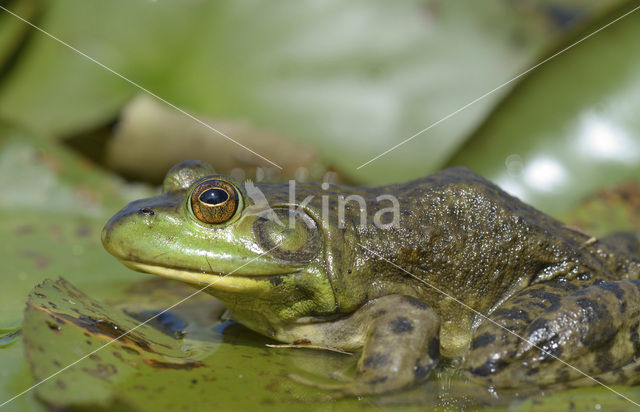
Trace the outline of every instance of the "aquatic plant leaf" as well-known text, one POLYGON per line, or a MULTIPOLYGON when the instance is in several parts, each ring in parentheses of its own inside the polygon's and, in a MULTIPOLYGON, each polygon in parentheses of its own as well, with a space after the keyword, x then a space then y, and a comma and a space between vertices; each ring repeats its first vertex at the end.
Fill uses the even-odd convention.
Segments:
POLYGON ((333 352, 301 349, 275 349, 265 346, 271 341, 250 331, 236 323, 217 321, 222 306, 207 294, 197 294, 185 300, 194 289, 176 282, 159 279, 133 284, 120 299, 112 299, 111 304, 95 301, 62 278, 57 281, 47 280, 30 292, 23 328, 26 353, 36 380, 41 382, 36 389, 39 398, 51 407, 78 409, 112 408, 152 411, 164 408, 197 411, 212 408, 241 410, 258 406, 267 410, 307 410, 310 404, 359 410, 368 408, 375 401, 360 402, 355 399, 334 400, 325 392, 297 384, 287 377, 287 373, 307 373, 320 379, 338 371, 353 367, 354 358, 333 352), (137 328, 139 323, 179 301, 184 301, 157 319, 137 328), (131 333, 110 344, 113 339, 127 331, 131 333))
MULTIPOLYGON (((577 206, 579 201, 606 186, 619 184, 628 180, 640 181, 640 117, 636 114, 640 103, 640 49, 636 41, 640 36, 640 10, 632 13, 571 49, 549 61, 524 79, 517 86, 448 163, 449 166, 464 165, 475 170, 526 202, 555 215, 565 214, 577 206)), ((637 7, 638 1, 627 1, 623 6, 602 17, 558 46, 559 51, 637 7)))
MULTIPOLYGON (((2 261, 0 297, 0 329, 13 331, 20 326, 28 293, 34 286, 48 277, 56 277, 62 274, 91 292, 100 291, 102 297, 119 296, 131 275, 101 247, 100 234, 103 225, 110 215, 127 202, 150 192, 141 185, 126 185, 118 178, 109 176, 78 156, 50 141, 39 139, 19 128, 0 122, 0 229, 0 257, 2 261)), ((34 383, 24 357, 21 335, 3 334, 3 342, 11 344, 0 347, 0 403, 14 396, 34 383)), ((40 410, 40 404, 34 402, 33 393, 30 392, 11 403, 10 410, 40 410)))
POLYGON ((27 295, 34 285, 49 277, 53 277, 63 273, 73 282, 78 282, 84 287, 100 289, 106 292, 109 284, 113 285, 131 277, 102 247, 100 240, 100 232, 105 221, 118 209, 131 200, 152 193, 143 185, 126 185, 119 179, 106 174, 78 156, 51 142, 39 139, 24 131, 0 122, 0 231, 0 257, 4 263, 2 270, 2 287, 0 291, 0 328, 7 328, 19 325, 27 295))
MULTIPOLYGON (((6 71, 7 66, 11 63, 11 59, 19 52, 20 45, 24 42, 29 31, 29 27, 19 20, 9 14, 3 13, 0 16, 0 78, 6 71)), ((15 12, 27 19, 31 20, 39 13, 41 4, 39 0, 22 0, 16 4, 15 12)), ((1 1, 0 5, 4 5, 1 1)))
MULTIPOLYGON (((235 0, 231 1, 65 0, 48 1, 39 25, 50 33, 168 101, 187 110, 233 121, 250 120, 257 127, 304 141, 316 148, 328 162, 357 182, 372 183, 395 182, 422 175, 439 167, 449 153, 461 144, 508 88, 495 93, 358 172, 356 167, 506 81, 522 70, 545 44, 585 17, 620 0, 520 2, 489 0, 387 2, 370 0, 313 2, 235 0)), ((123 106, 139 89, 41 33, 33 32, 29 45, 5 79, 0 95, 0 115, 55 138, 70 135, 112 123, 123 106)), ((224 139, 212 132, 211 139, 224 139)))
MULTIPOLYGON (((217 404, 240 407, 244 404, 263 402, 266 395, 270 402, 285 403, 282 382, 282 367, 274 366, 263 354, 269 350, 258 345, 240 350, 242 356, 233 355, 233 345, 223 345, 213 330, 194 339, 189 331, 184 337, 176 338, 152 324, 137 326, 141 322, 123 311, 92 299, 61 278, 57 281, 47 280, 35 288, 29 296, 23 327, 25 349, 36 381, 43 381, 37 388, 38 396, 49 405, 60 407, 121 407, 139 410, 178 409, 185 410, 200 410, 217 404), (271 368, 261 370, 260 376, 242 372, 249 369, 266 367, 265 361, 271 368), (230 363, 224 353, 217 353, 224 346, 235 362, 230 363), (126 332, 125 336, 113 341, 126 332), (255 388, 247 393, 248 387, 255 388), (271 389, 260 390, 266 386, 271 389)), ((207 296, 202 296, 190 303, 203 308, 203 298, 211 304, 214 300, 207 296)), ((184 327, 183 323, 177 322, 173 326, 184 327)))

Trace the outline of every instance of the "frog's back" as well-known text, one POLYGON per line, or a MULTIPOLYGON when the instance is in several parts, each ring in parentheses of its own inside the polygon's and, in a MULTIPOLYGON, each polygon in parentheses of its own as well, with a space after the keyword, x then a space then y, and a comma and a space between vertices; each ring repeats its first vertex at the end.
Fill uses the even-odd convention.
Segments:
MULTIPOLYGON (((399 293, 411 293, 405 288, 408 283, 427 301, 439 302, 443 298, 439 293, 414 281, 399 268, 409 271, 423 281, 465 302, 473 307, 486 311, 503 298, 530 284, 561 276, 571 279, 592 276, 605 278, 637 277, 640 270, 640 261, 624 254, 618 258, 618 253, 606 244, 588 245, 589 236, 573 229, 513 197, 480 176, 465 168, 453 168, 401 185, 394 185, 373 189, 370 197, 384 193, 394 195, 399 201, 400 217, 397 227, 383 229, 370 227, 356 227, 354 237, 363 247, 380 253, 385 259, 353 259, 346 264, 356 267, 364 280, 387 292, 395 285, 399 293)), ((369 288, 369 294, 375 295, 378 290, 369 288)))

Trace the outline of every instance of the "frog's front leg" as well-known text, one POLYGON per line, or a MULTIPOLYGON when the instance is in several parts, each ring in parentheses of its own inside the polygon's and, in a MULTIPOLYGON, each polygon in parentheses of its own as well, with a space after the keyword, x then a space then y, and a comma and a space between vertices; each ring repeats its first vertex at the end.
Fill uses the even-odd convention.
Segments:
POLYGON ((486 321, 476 332, 466 364, 471 375, 486 380, 496 387, 520 387, 530 385, 550 385, 584 378, 583 373, 594 378, 611 375, 622 376, 616 370, 624 371, 627 365, 634 363, 640 352, 639 326, 640 322, 640 281, 623 280, 580 285, 574 281, 554 281, 535 285, 524 290, 510 299, 490 317, 499 325, 486 321))
POLYGON ((386 296, 376 300, 375 307, 370 309, 370 325, 367 332, 361 358, 359 359, 355 383, 344 390, 353 394, 373 394, 386 392, 410 386, 427 378, 438 362, 439 352, 439 331, 440 321, 436 313, 426 304, 414 298, 403 296, 386 296))
POLYGON ((339 395, 361 395, 378 394, 408 387, 426 379, 438 362, 439 354, 439 341, 438 337, 440 321, 433 309, 426 304, 412 297, 397 295, 389 295, 372 300, 349 317, 324 326, 333 336, 346 336, 361 335, 362 353, 357 365, 357 371, 354 379, 343 384, 329 385, 310 384, 321 388, 333 390, 339 395))

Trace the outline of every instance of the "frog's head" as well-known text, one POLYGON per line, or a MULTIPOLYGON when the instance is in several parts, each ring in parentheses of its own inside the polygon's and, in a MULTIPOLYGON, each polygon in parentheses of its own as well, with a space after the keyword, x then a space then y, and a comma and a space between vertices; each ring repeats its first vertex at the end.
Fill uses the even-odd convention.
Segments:
POLYGON ((102 232, 102 241, 108 251, 132 269, 186 282, 200 288, 219 298, 241 322, 263 333, 272 334, 284 323, 306 316, 331 313, 337 304, 326 272, 323 254, 325 239, 320 223, 312 210, 290 208, 286 201, 286 185, 263 185, 260 190, 252 185, 243 186, 229 177, 215 174, 211 166, 201 161, 187 161, 174 166, 166 175, 160 196, 132 202, 110 219, 102 232))

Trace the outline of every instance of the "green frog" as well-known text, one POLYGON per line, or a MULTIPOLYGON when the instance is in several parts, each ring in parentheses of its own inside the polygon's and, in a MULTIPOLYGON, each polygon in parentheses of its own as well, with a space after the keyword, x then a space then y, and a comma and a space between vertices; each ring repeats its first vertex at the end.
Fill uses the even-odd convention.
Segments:
POLYGON ((411 182, 371 188, 309 183, 288 184, 244 183, 214 172, 212 166, 198 160, 178 164, 165 175, 161 195, 129 203, 106 224, 101 237, 106 250, 132 269, 186 282, 215 296, 226 305, 232 317, 249 328, 281 342, 309 344, 361 352, 355 376, 330 386, 339 393, 349 395, 381 394, 410 387, 429 378, 438 364, 457 364, 469 377, 497 388, 521 388, 529 385, 594 384, 593 377, 602 382, 634 384, 640 375, 640 241, 636 235, 616 234, 598 240, 531 207, 466 168, 448 169, 411 182))

